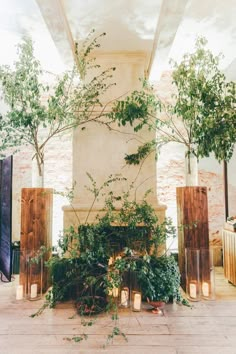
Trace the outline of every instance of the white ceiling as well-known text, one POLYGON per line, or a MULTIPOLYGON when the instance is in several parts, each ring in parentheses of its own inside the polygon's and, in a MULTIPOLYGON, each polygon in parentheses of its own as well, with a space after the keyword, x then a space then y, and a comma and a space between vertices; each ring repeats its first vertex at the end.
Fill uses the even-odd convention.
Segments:
POLYGON ((16 45, 21 39, 22 35, 31 35, 34 42, 37 56, 48 71, 60 72, 72 60, 74 41, 84 39, 90 30, 94 28, 98 34, 106 31, 107 35, 102 41, 101 51, 144 51, 147 57, 146 68, 150 74, 150 79, 159 79, 162 71, 168 69, 168 62, 170 57, 179 60, 185 51, 192 51, 197 35, 203 35, 208 39, 209 47, 215 54, 222 52, 226 56, 222 62, 222 67, 226 72, 229 79, 236 80, 236 0, 112 0, 1 0, 0 23, 0 43, 1 47, 0 64, 10 64, 16 56, 16 45))

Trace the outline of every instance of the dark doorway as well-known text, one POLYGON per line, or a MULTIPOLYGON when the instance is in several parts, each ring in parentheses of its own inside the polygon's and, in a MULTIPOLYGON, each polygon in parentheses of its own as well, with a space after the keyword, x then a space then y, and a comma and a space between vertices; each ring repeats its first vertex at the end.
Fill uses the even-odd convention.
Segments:
POLYGON ((0 270, 7 279, 9 281, 11 281, 12 267, 12 249, 11 245, 12 241, 12 170, 13 160, 12 156, 11 156, 3 160, 0 160, 0 270))

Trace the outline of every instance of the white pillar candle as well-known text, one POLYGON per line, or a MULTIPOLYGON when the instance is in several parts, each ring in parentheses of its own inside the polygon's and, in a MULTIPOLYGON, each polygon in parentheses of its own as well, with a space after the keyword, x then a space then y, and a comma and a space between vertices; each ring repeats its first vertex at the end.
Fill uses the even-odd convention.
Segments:
POLYGON ((37 284, 32 284, 31 287, 30 297, 32 298, 36 298, 37 296, 37 284))
POLYGON ((202 290, 203 296, 208 297, 209 297, 209 284, 207 282, 203 282, 202 285, 202 290))
POLYGON ((16 291, 16 300, 22 300, 23 298, 23 285, 18 285, 16 291))
POLYGON ((189 286, 190 297, 195 299, 197 296, 197 291, 196 284, 194 283, 190 283, 189 286))
POLYGON ((118 296, 118 289, 116 286, 114 289, 113 287, 112 293, 114 298, 117 298, 118 296))
POLYGON ((141 309, 141 294, 139 293, 135 293, 134 295, 133 310, 136 311, 140 311, 141 309))
POLYGON ((125 307, 128 307, 129 289, 128 288, 124 288, 123 290, 122 288, 121 295, 121 305, 125 307))

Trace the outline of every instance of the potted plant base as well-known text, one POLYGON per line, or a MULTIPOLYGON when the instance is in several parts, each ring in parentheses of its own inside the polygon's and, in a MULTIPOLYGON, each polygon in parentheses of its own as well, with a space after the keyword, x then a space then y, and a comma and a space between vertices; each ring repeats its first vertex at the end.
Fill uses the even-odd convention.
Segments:
MULTIPOLYGON (((53 190, 49 188, 23 188, 21 198, 21 246, 20 269, 20 284, 24 286, 27 295, 29 291, 28 287, 30 287, 26 269, 26 259, 28 254, 32 258, 36 257, 39 251, 41 246, 51 247, 52 212, 53 190)), ((46 267, 43 266, 42 274, 38 271, 33 273, 33 282, 38 285, 37 290, 38 293, 47 291, 49 284, 49 280, 46 267)), ((44 260, 48 259, 49 255, 45 253, 44 260)))
POLYGON ((147 296, 147 303, 152 306, 153 310, 152 308, 152 313, 154 314, 158 314, 162 315, 163 313, 163 311, 162 311, 165 305, 165 302, 163 301, 151 301, 147 296))
MULTIPOLYGON (((209 249, 209 238, 208 215, 208 209, 207 188, 198 186, 189 186, 187 187, 177 187, 176 191, 178 223, 178 259, 181 276, 181 286, 186 292, 186 277, 185 270, 186 266, 185 253, 185 249, 209 249)), ((202 275, 209 271, 207 266, 205 270, 205 263, 201 262, 199 271, 201 280, 202 275)))

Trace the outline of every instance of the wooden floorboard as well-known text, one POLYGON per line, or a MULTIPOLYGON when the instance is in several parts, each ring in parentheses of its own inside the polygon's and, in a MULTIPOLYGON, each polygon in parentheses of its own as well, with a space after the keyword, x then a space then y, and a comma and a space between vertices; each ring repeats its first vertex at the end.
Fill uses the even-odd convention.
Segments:
POLYGON ((23 300, 16 302, 15 295, 17 279, 10 283, 0 283, 0 354, 67 354, 71 353, 88 354, 106 353, 113 354, 191 354, 195 353, 204 354, 236 354, 236 287, 229 283, 224 277, 222 268, 216 268, 216 299, 212 301, 201 300, 200 302, 193 303, 191 308, 174 304, 166 304, 162 317, 152 314, 147 304, 139 314, 128 310, 121 311, 118 323, 114 323, 108 314, 99 316, 91 327, 84 327, 81 323, 81 318, 76 315, 72 303, 61 304, 54 309, 46 309, 41 316, 33 318, 29 316, 38 309, 44 300, 34 301, 23 300), (122 336, 117 336, 112 343, 106 344, 107 338, 116 324, 126 335, 127 341, 122 336), (89 337, 78 344, 70 339, 74 336, 82 336, 84 333, 89 337))

